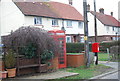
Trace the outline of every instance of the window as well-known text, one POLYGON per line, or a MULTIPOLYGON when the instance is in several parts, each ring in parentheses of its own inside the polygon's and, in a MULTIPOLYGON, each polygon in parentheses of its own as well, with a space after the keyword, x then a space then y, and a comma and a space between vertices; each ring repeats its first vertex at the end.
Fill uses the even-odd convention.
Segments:
POLYGON ((72 21, 67 21, 67 27, 72 27, 72 21))
POLYGON ((69 0, 69 4, 72 5, 73 4, 72 0, 69 0))
POLYGON ((84 37, 81 37, 80 40, 81 43, 84 43, 84 37))
POLYGON ((42 23, 42 18, 40 17, 35 17, 34 20, 34 24, 41 25, 42 23))
POLYGON ((71 42, 71 37, 69 36, 70 37, 66 37, 66 42, 69 43, 71 42))
POLYGON ((109 29, 109 26, 106 26, 106 30, 108 33, 109 29))
POLYGON ((53 27, 54 26, 58 26, 58 20, 57 19, 53 19, 52 22, 53 27))
POLYGON ((83 28, 83 23, 82 22, 78 22, 78 28, 82 28, 81 29, 83 28))
POLYGON ((115 29, 115 27, 112 27, 113 32, 115 29))

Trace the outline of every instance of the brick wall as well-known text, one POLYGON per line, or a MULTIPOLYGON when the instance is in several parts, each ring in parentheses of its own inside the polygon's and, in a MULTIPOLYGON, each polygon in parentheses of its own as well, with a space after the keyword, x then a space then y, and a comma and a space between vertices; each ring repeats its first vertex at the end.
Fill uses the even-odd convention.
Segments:
MULTIPOLYGON (((97 40, 99 41, 97 42, 109 41, 113 41, 113 37, 115 36, 98 36, 97 40)), ((89 41, 91 42, 95 42, 95 41, 94 37, 89 37, 89 41)))

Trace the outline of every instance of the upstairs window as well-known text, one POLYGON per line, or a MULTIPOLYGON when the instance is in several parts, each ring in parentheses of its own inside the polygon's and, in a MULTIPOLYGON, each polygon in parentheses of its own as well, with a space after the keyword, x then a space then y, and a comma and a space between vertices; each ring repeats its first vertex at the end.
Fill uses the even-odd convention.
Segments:
POLYGON ((72 5, 73 3, 73 1, 71 0, 69 0, 69 4, 72 5))
POLYGON ((109 32, 109 26, 106 26, 106 31, 109 32))
POLYGON ((34 24, 39 25, 43 24, 42 23, 42 18, 40 17, 35 17, 34 20, 34 24))
POLYGON ((82 30, 83 26, 83 22, 78 22, 78 28, 81 28, 82 30))
POLYGON ((58 20, 56 19, 52 19, 52 26, 58 26, 58 20))
POLYGON ((115 27, 112 27, 112 30, 115 31, 115 27))
POLYGON ((72 27, 72 21, 67 21, 67 27, 72 27))

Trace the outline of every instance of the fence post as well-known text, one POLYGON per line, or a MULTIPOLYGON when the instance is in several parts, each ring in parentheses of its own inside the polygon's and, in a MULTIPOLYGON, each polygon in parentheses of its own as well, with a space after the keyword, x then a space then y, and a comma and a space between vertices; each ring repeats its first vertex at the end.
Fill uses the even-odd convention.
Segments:
POLYGON ((109 48, 107 48, 108 60, 109 61, 110 61, 110 57, 109 48))

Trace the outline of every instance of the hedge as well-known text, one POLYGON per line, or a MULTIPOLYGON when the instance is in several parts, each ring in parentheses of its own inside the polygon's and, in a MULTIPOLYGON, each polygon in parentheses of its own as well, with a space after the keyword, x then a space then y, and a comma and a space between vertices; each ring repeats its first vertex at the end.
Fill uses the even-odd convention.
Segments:
POLYGON ((67 43, 66 46, 67 53, 78 53, 82 51, 84 51, 84 44, 82 43, 67 43))
MULTIPOLYGON (((66 46, 67 53, 79 53, 83 51, 84 51, 84 43, 67 43, 66 46)), ((90 51, 91 49, 91 45, 89 45, 90 51)))
MULTIPOLYGON (((78 53, 84 51, 84 43, 67 43, 66 46, 67 53, 78 53)), ((100 43, 100 50, 101 52, 105 52, 106 53, 107 52, 107 48, 111 48, 109 47, 120 45, 120 39, 119 41, 109 42, 100 43)), ((91 52, 91 44, 89 44, 89 49, 91 52)))
POLYGON ((110 47, 115 46, 116 46, 120 45, 120 40, 118 41, 108 42, 100 43, 100 50, 101 52, 105 52, 106 53, 107 52, 107 48, 111 49, 110 48, 110 47))

